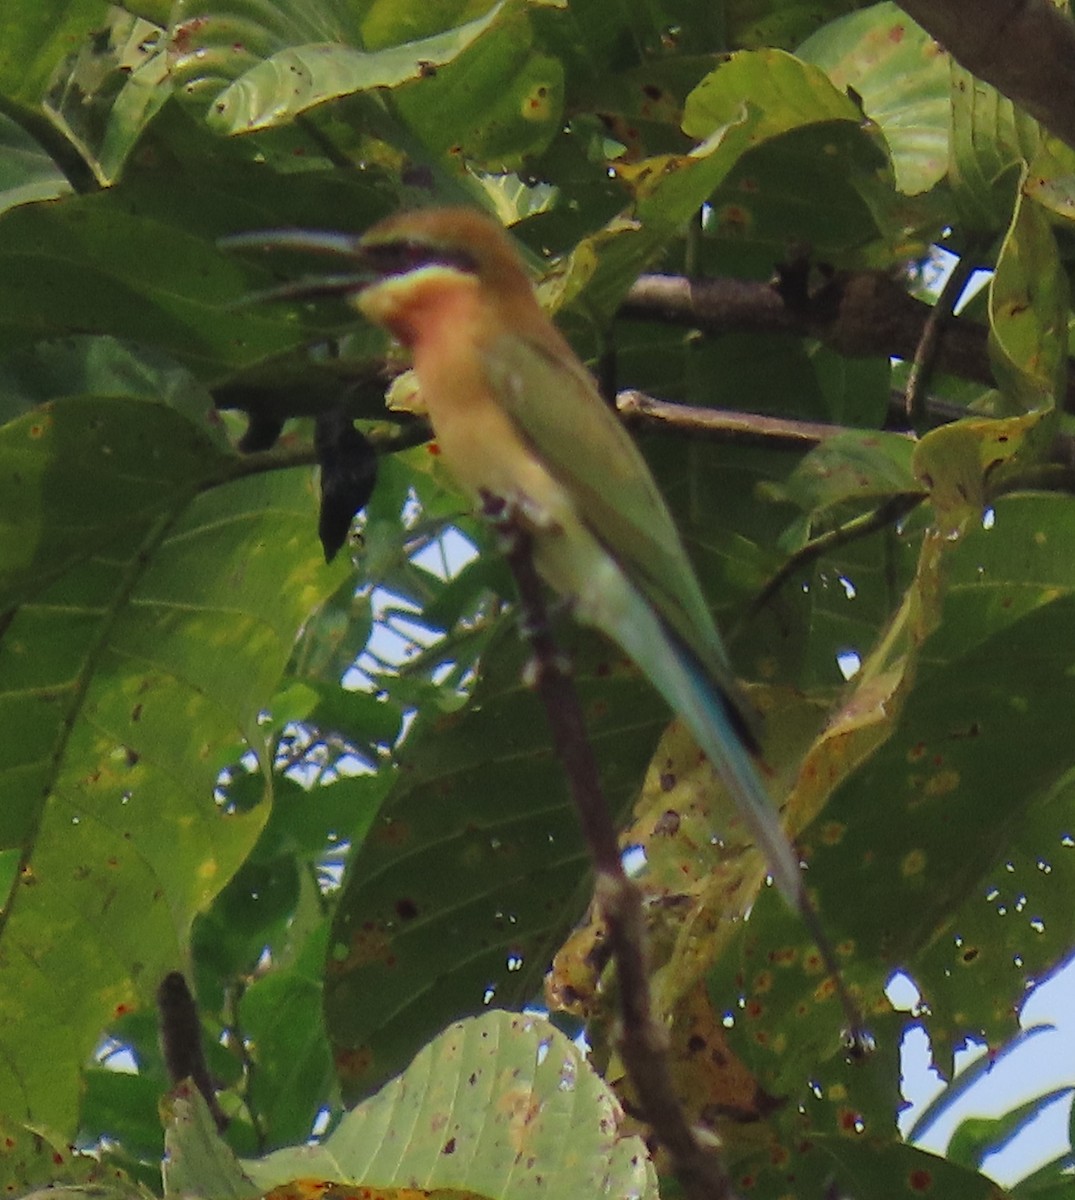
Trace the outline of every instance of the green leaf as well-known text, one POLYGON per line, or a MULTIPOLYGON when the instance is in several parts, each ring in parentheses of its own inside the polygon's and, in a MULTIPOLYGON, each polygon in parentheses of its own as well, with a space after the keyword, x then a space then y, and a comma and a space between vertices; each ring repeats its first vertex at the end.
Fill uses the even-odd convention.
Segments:
MULTIPOLYGON (((426 1038, 453 1018, 480 1012, 495 994, 497 1004, 522 1004, 537 993, 552 950, 585 906, 588 888, 585 853, 561 768, 550 752, 546 722, 536 698, 521 684, 522 657, 512 642, 484 658, 483 679, 467 712, 432 722, 408 743, 397 785, 359 851, 352 858, 334 916, 326 973, 326 1018, 345 1097, 366 1095, 410 1058, 426 1038)), ((614 811, 623 811, 641 777, 663 719, 664 708, 643 680, 602 643, 583 642, 575 674, 614 811)))
POLYGON ((1064 394, 1067 382, 1069 286, 1048 216, 1036 202, 1021 193, 1000 253, 989 293, 990 352, 997 381, 1022 412, 1053 408, 1064 394))
POLYGON ((40 1188, 40 1195, 66 1191, 68 1200, 81 1196, 85 1200, 101 1192, 103 1185, 115 1187, 115 1195, 139 1195, 145 1200, 145 1195, 118 1174, 105 1167, 93 1156, 77 1154, 68 1143, 55 1135, 4 1118, 0 1123, 0 1184, 7 1195, 25 1195, 40 1188))
POLYGON ((737 53, 702 80, 687 98, 682 127, 689 136, 702 140, 732 121, 745 121, 750 125, 753 145, 803 125, 839 121, 859 123, 862 115, 855 104, 834 86, 820 69, 778 49, 737 53))
POLYGON ((441 67, 453 60, 493 25, 504 5, 500 2, 480 17, 454 29, 419 40, 383 48, 370 53, 347 46, 327 43, 286 47, 248 70, 216 97, 209 115, 210 124, 219 131, 234 134, 287 122, 316 105, 374 88, 393 88, 408 80, 418 80, 428 69, 441 67))
POLYGON ((943 178, 948 168, 950 112, 948 55, 896 4, 886 0, 829 23, 798 48, 798 56, 824 70, 840 91, 851 89, 861 101, 864 113, 882 129, 890 150, 898 188, 911 196, 926 191, 943 178))
POLYGON ((162 1166, 163 1192, 166 1199, 192 1195, 212 1197, 222 1200, 252 1200, 262 1192, 247 1176, 238 1160, 217 1132, 213 1118, 201 1094, 187 1081, 179 1085, 170 1095, 165 1116, 165 1155, 162 1166))
POLYGON ((79 45, 97 29, 105 24, 110 5, 103 0, 76 0, 60 7, 31 0, 14 0, 5 4, 0 19, 0 93, 32 105, 40 100, 50 76, 70 51, 72 45, 79 45))
MULTIPOLYGON (((775 46, 784 49, 791 49, 824 23, 853 8, 853 0, 823 0, 819 4, 808 0, 731 0, 724 5, 728 44, 733 47, 775 46)), ((703 12, 707 11, 704 6, 699 6, 703 12)))
POLYGON ((840 1106, 834 1114, 833 1128, 803 1137, 798 1154, 774 1163, 771 1156, 759 1157, 735 1172, 735 1182, 749 1180, 761 1195, 785 1195, 789 1174, 793 1174, 796 1187, 802 1195, 824 1195, 827 1188, 836 1194, 883 1195, 887 1198, 911 1200, 927 1195, 959 1196, 960 1200, 1002 1200, 1007 1193, 986 1177, 888 1137, 863 1135, 856 1130, 856 1113, 848 1106, 840 1106))
POLYGON ((769 138, 742 158, 713 192, 703 226, 735 273, 766 278, 772 275, 774 264, 787 260, 788 236, 810 246, 813 255, 821 262, 856 265, 888 260, 892 255, 879 237, 886 223, 883 207, 891 200, 884 146, 869 135, 867 126, 840 121, 812 124, 769 138), (818 206, 805 211, 800 202, 804 190, 817 197, 818 206))
POLYGON ((1041 131, 1036 122, 990 85, 978 79, 953 60, 951 64, 951 161, 949 179, 962 232, 975 236, 989 236, 998 232, 1008 224, 1014 197, 1024 165, 1033 158, 1041 143, 1041 131))
POLYGON ((1053 137, 1045 137, 1037 152, 1029 163, 1023 189, 1025 193, 1043 207, 1059 216, 1069 220, 1075 217, 1075 150, 1053 137))
POLYGON ((248 475, 217 449, 203 431, 167 406, 142 400, 77 397, 37 410, 0 429, 0 485, 5 493, 0 594, 6 613, 0 649, 0 716, 10 734, 0 766, 5 798, 0 840, 23 851, 21 876, 6 904, 0 951, 3 1065, 0 1069, 0 1111, 26 1111, 59 1130, 73 1130, 80 1070, 101 1028, 118 1013, 150 1003, 159 978, 179 963, 193 917, 221 889, 252 847, 268 810, 263 802, 247 813, 228 814, 213 801, 218 774, 238 745, 265 754, 257 716, 269 704, 302 621, 336 585, 340 572, 322 567, 316 547, 312 498, 305 470, 248 475))
MULTIPOLYGON (((191 422, 200 425, 213 408, 212 397, 193 375, 159 351, 108 337, 75 334, 58 340, 44 341, 0 359, 0 393, 3 397, 0 415, 9 420, 39 405, 65 397, 89 395, 140 397, 148 401, 159 401, 186 415, 191 422)), ((225 444, 223 430, 207 424, 203 432, 220 447, 225 444)))
POLYGON ((293 969, 277 971, 255 981, 243 994, 238 1018, 244 1034, 249 1040, 253 1067, 247 1100, 268 1138, 266 1148, 274 1148, 306 1140, 319 1110, 335 1098, 335 1075, 322 1017, 322 981, 320 977, 327 926, 325 922, 319 934, 308 939, 300 962, 293 969))
MULTIPOLYGON (((749 152, 767 148, 784 134, 799 134, 775 150, 785 158, 764 177, 777 188, 777 198, 788 195, 788 174, 823 168, 825 179, 872 178, 884 164, 884 152, 862 127, 860 111, 836 90, 820 70, 781 51, 739 52, 704 78, 686 98, 682 129, 700 142, 690 153, 656 155, 617 165, 616 172, 634 196, 639 224, 627 226, 618 221, 577 247, 559 287, 564 296, 593 316, 612 312, 639 271, 713 198, 706 229, 718 233, 735 223, 729 213, 742 214, 748 228, 754 220, 749 200, 759 183, 751 174, 755 158, 740 163, 749 152), (732 188, 730 180, 739 168, 748 179, 732 188), (723 203, 716 195, 725 184, 730 190, 723 203)), ((830 223, 844 246, 870 239, 876 234, 876 220, 856 185, 839 193, 855 216, 849 233, 841 223, 830 223)), ((786 251, 786 238, 777 253, 768 255, 766 270, 786 251)))
POLYGON ((974 1117, 965 1119, 956 1127, 945 1154, 952 1162, 978 1170, 987 1156, 1009 1142, 1038 1117, 1047 1104, 1073 1092, 1073 1087, 1061 1087, 1042 1094, 1016 1107, 999 1117, 974 1117))
POLYGON ((146 125, 167 101, 173 88, 166 55, 157 48, 161 33, 159 28, 112 6, 107 23, 74 48, 63 65, 54 73, 42 105, 51 123, 75 147, 99 185, 115 183, 130 152, 146 125))
POLYGON ((436 73, 399 89, 394 98, 398 110, 433 155, 446 155, 458 162, 471 161, 489 170, 500 171, 518 168, 526 157, 542 152, 562 127, 565 79, 560 60, 545 53, 535 36, 531 15, 523 8, 506 8, 484 34, 436 73), (449 127, 442 118, 445 111, 453 112, 453 121, 449 127))
POLYGON ((287 335, 276 315, 228 312, 226 305, 245 289, 242 267, 224 258, 209 240, 124 208, 122 193, 115 192, 59 204, 23 206, 0 217, 0 263, 4 273, 0 289, 0 354, 75 329, 117 335, 175 352, 182 361, 208 373, 249 360, 250 349, 265 356, 287 344, 287 335), (164 244, 175 267, 163 288, 157 265, 164 244))
POLYGON ((280 1151, 243 1167, 262 1192, 296 1178, 314 1178, 377 1187, 459 1188, 504 1200, 533 1194, 535 1188, 561 1196, 634 1196, 656 1200, 656 1180, 643 1142, 623 1131, 620 1106, 575 1045, 543 1019, 496 1011, 453 1025, 420 1051, 405 1073, 348 1115, 322 1145, 280 1151), (410 1133, 404 1145, 397 1135, 404 1130, 410 1133))
POLYGON ((161 1160, 164 1150, 164 1138, 157 1107, 163 1090, 160 1079, 102 1067, 93 1067, 85 1071, 82 1102, 83 1118, 80 1133, 92 1144, 102 1137, 121 1142, 125 1151, 135 1157, 150 1161, 161 1160), (88 1122, 85 1113, 91 1114, 88 1122))
POLYGON ((929 1021, 939 1053, 968 1028, 997 1041, 1009 1033, 1028 975, 1039 976, 1055 962, 1069 926, 1067 910, 1049 903, 1048 865, 1061 856, 1066 825, 1062 807, 1050 806, 1050 821, 1039 821, 1039 808, 1073 764, 1067 721, 1075 695, 1069 664, 1075 655, 1072 559, 1067 549, 1068 505, 1060 496, 1018 496, 996 501, 995 522, 968 533, 946 556, 943 619, 922 645, 917 679, 889 741, 844 782, 804 839, 822 909, 837 941, 846 938, 856 958, 906 966, 916 978, 933 1015, 929 1021), (998 909, 1011 903, 1004 861, 1022 846, 1017 874, 1032 911, 1019 921, 998 922, 998 909))
POLYGON ((314 43, 353 44, 356 26, 352 14, 333 0, 192 0, 166 7, 151 0, 143 0, 143 4, 125 7, 155 10, 145 16, 166 29, 157 46, 157 55, 166 70, 169 84, 201 122, 211 104, 234 80, 276 52, 292 46, 314 43))
POLYGON ((814 521, 836 507, 851 504, 860 509, 889 496, 915 492, 921 490, 912 470, 913 440, 907 436, 876 431, 860 432, 847 431, 822 442, 802 459, 781 490, 782 495, 796 504, 814 521))
POLYGON ((913 463, 915 477, 928 489, 937 524, 946 533, 954 535, 981 520, 991 494, 1015 477, 1021 466, 1036 459, 1049 445, 1049 433, 1053 425, 1048 412, 1039 411, 1012 418, 966 418, 930 431, 914 446, 913 463))
POLYGON ((0 212, 30 202, 53 199, 70 192, 70 184, 43 148, 17 123, 0 111, 0 212))
POLYGON ((969 1028, 996 1048, 1013 1035, 1012 1009, 1025 997, 1028 986, 1043 979, 1069 956, 1075 925, 1067 900, 1075 880, 1075 863, 1070 861, 1067 833, 1072 801, 1070 784, 1028 807, 1010 844, 952 915, 949 936, 942 937, 916 957, 913 971, 933 1010, 928 1023, 936 1058, 947 1072, 953 1048, 969 1028))
MULTIPOLYGON (((236 303, 251 291, 278 281, 275 275, 218 249, 216 239, 226 233, 276 225, 352 227, 384 215, 386 206, 374 183, 375 171, 359 179, 313 172, 281 178, 263 163, 246 162, 227 142, 223 147, 171 105, 159 115, 139 145, 137 159, 120 184, 105 193, 19 207, 0 215, 0 358, 46 340, 96 332, 154 348, 150 356, 165 354, 205 380, 282 355, 315 337, 355 326, 354 315, 340 305, 330 320, 304 306, 241 307, 236 303)), ((370 346, 381 344, 365 331, 370 346)))

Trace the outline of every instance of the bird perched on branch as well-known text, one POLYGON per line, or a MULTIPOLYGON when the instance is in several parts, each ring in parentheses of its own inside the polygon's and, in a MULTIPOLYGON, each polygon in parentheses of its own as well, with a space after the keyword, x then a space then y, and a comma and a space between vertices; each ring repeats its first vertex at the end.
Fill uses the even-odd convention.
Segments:
POLYGON ((398 214, 378 223, 361 236, 290 232, 244 235, 230 243, 331 253, 356 271, 286 288, 291 296, 337 291, 410 350, 420 392, 445 464, 461 488, 479 505, 493 496, 511 506, 531 534, 535 564, 547 584, 567 601, 578 619, 601 630, 625 649, 690 729, 735 803, 783 896, 802 916, 837 980, 836 963, 804 887, 800 864, 759 774, 753 716, 742 699, 713 619, 666 504, 640 452, 567 342, 542 310, 518 253, 501 225, 475 210, 453 207, 398 214))

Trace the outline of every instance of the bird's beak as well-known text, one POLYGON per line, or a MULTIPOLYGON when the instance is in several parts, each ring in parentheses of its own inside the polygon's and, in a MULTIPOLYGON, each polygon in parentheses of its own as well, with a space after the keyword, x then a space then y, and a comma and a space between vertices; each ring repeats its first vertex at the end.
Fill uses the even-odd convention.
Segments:
POLYGON ((268 252, 282 251, 310 255, 329 255, 354 265, 355 271, 337 274, 309 275, 251 295, 243 300, 244 304, 273 300, 311 299, 335 295, 346 296, 363 289, 377 277, 367 261, 366 252, 358 237, 346 234, 284 229, 252 232, 227 236, 219 239, 217 244, 224 250, 256 250, 268 252))

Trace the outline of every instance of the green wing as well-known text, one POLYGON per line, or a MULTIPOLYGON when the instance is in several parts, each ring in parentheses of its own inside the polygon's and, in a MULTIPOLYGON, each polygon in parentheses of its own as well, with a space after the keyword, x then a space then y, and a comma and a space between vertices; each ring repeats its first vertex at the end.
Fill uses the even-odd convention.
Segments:
POLYGON ((506 334, 490 346, 490 380, 521 433, 547 467, 576 500, 579 517, 619 565, 628 582, 635 658, 692 732, 731 795, 789 905, 801 914, 840 992, 853 1029, 860 1028, 857 1013, 840 980, 840 968, 804 886, 798 855, 787 838, 750 751, 756 748, 748 710, 739 702, 726 656, 670 514, 639 451, 581 367, 537 343, 506 334))
POLYGON ((525 439, 577 502, 578 514, 671 628, 721 682, 730 685, 732 670, 669 510, 638 447, 600 395, 588 373, 575 361, 566 361, 539 344, 516 335, 503 335, 488 350, 490 381, 525 439))

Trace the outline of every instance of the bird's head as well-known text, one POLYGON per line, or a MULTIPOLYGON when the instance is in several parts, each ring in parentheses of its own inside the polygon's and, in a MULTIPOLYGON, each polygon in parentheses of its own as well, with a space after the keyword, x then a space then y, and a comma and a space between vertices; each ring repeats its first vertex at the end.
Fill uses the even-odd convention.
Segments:
POLYGON ((476 209, 458 207, 420 210, 395 214, 374 225, 358 240, 361 251, 371 270, 382 279, 404 276, 427 269, 440 267, 475 276, 486 287, 496 288, 508 281, 528 281, 515 247, 499 223, 476 209))
POLYGON ((222 239, 224 247, 292 251, 330 256, 346 269, 340 272, 307 277, 269 292, 266 297, 300 299, 342 294, 370 318, 405 336, 407 318, 432 302, 463 291, 481 293, 507 301, 532 302, 532 284, 510 239, 498 222, 477 210, 459 207, 397 213, 377 223, 361 235, 284 230, 245 234, 222 239))
POLYGON ((407 345, 423 334, 449 325, 462 330, 466 316, 485 306, 506 318, 518 305, 534 305, 532 286, 511 240, 498 223, 476 210, 464 208, 422 210, 394 215, 373 226, 360 240, 360 249, 374 280, 355 301, 360 309, 370 319, 388 328, 407 345))

